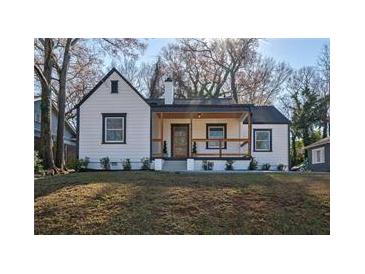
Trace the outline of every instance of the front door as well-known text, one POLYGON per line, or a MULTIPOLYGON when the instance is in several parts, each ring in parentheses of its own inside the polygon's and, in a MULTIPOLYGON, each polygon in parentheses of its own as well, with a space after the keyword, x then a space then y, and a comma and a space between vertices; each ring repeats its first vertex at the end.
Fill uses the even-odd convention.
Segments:
POLYGON ((172 148, 171 146, 172 156, 174 158, 186 158, 188 157, 189 147, 189 125, 187 124, 175 124, 171 125, 171 137, 172 143, 171 141, 172 148))

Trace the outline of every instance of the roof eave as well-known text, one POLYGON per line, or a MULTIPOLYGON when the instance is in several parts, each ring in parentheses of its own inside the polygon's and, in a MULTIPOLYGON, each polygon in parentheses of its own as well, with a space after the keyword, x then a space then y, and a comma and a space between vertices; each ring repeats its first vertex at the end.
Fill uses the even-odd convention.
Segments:
POLYGON ((115 72, 116 73, 125 81, 140 98, 149 106, 150 106, 149 102, 147 102, 146 98, 144 98, 142 94, 140 94, 138 90, 118 71, 115 67, 113 67, 94 87, 84 96, 78 104, 76 104, 74 108, 76 109, 80 107, 99 87, 115 72))

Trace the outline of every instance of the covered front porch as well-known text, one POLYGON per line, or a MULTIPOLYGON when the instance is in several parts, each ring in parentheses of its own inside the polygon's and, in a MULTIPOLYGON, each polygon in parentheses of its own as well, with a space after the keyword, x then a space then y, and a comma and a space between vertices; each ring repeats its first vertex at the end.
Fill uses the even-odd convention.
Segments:
POLYGON ((174 109, 152 110, 152 138, 151 142, 153 159, 175 160, 184 160, 188 159, 203 160, 249 160, 251 157, 252 121, 252 115, 249 108, 242 107, 230 109, 228 108, 217 109, 216 107, 214 111, 203 111, 185 108, 179 109, 174 109))

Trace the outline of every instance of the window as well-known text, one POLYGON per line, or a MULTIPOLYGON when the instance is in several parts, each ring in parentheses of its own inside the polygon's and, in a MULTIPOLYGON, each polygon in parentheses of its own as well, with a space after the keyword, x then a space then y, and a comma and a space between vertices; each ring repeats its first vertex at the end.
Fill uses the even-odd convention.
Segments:
POLYGON ((110 143, 125 144, 126 142, 126 115, 125 113, 121 113, 115 114, 116 113, 113 113, 109 114, 102 114, 103 120, 103 135, 102 137, 103 143, 110 143))
POLYGON ((116 79, 115 81, 111 81, 111 93, 118 93, 118 82, 116 79))
MULTIPOLYGON (((206 127, 206 139, 226 139, 227 134, 226 133, 226 124, 207 124, 206 127)), ((206 143, 206 148, 209 149, 219 149, 219 141, 210 141, 206 143)), ((221 143, 223 149, 226 149, 227 145, 226 141, 221 143)))
POLYGON ((321 148, 313 149, 312 152, 312 164, 316 164, 325 163, 325 154, 324 147, 319 147, 321 148))
POLYGON ((271 152, 272 150, 272 130, 270 129, 254 129, 254 151, 257 152, 271 152))
POLYGON ((39 112, 35 112, 35 121, 39 123, 41 122, 41 113, 39 112))

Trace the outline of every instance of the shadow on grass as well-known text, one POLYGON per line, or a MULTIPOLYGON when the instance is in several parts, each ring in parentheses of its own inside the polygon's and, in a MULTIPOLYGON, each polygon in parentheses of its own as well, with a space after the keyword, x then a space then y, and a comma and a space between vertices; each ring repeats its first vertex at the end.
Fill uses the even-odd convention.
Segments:
POLYGON ((308 194, 303 186, 296 190, 291 189, 282 192, 279 188, 272 190, 272 184, 258 186, 254 185, 246 187, 238 186, 228 189, 224 187, 196 187, 192 188, 177 186, 144 187, 138 188, 133 197, 106 223, 99 228, 98 233, 103 234, 241 234, 329 234, 329 218, 326 214, 330 210, 311 195, 308 194))
MULTIPOLYGON (((312 176, 299 177, 283 175, 234 174, 217 176, 216 174, 178 174, 147 172, 92 172, 56 177, 39 183, 38 187, 44 187, 43 191, 39 190, 37 205, 40 209, 49 208, 48 215, 37 209, 35 218, 36 224, 35 234, 329 234, 329 201, 322 200, 309 191, 308 184, 312 176), (94 188, 85 198, 82 192, 83 188, 94 188), (64 197, 69 191, 65 187, 75 188, 73 196, 64 197), (57 197, 58 192, 63 192, 58 199, 52 201, 51 197, 57 197), (44 200, 44 205, 38 205, 44 200), (67 204, 61 205, 65 200, 67 204)), ((326 184, 325 178, 322 184, 326 184)))

